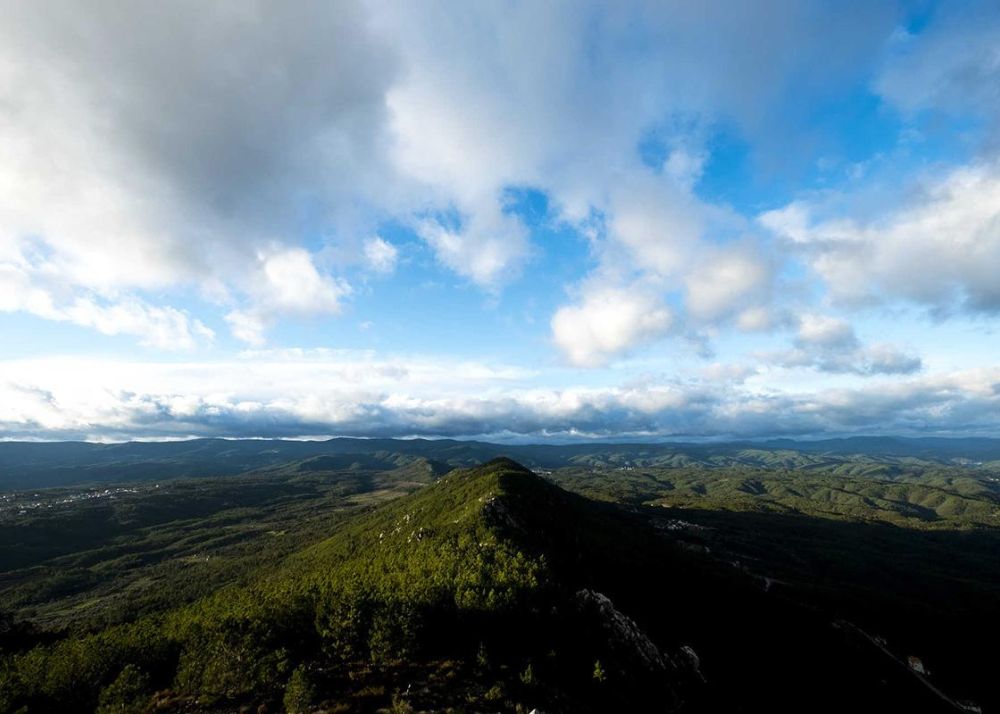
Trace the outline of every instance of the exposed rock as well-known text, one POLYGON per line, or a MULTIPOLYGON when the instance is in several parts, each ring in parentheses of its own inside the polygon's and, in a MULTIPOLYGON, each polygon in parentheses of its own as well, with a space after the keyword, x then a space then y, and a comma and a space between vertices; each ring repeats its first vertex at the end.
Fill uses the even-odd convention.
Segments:
POLYGON ((580 590, 576 597, 582 609, 596 612, 613 648, 624 653, 629 653, 650 671, 661 671, 673 667, 674 663, 662 653, 659 649, 632 619, 615 608, 610 599, 601 593, 590 590, 580 590))
POLYGON ((485 502, 482 508, 482 513, 485 520, 490 524, 510 529, 518 529, 520 524, 511 511, 504 499, 496 496, 491 496, 485 502))
POLYGON ((708 682, 700 669, 700 658, 692 647, 685 645, 680 648, 681 654, 687 659, 691 669, 698 679, 703 683, 708 682))

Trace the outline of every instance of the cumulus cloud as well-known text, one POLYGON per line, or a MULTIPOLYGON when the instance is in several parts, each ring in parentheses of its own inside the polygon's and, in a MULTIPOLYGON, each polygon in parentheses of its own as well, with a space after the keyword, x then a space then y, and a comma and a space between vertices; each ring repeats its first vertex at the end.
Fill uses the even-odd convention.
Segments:
POLYGON ((745 332, 759 332, 766 331, 784 323, 788 317, 779 311, 769 306, 756 305, 741 309, 738 313, 736 319, 736 324, 739 329, 745 332))
POLYGON ((698 201, 687 187, 668 177, 642 175, 625 182, 616 189, 608 206, 607 235, 610 240, 621 245, 637 268, 665 278, 675 277, 687 266, 705 231, 709 209, 698 201))
POLYGON ((306 209, 330 215, 330 230, 354 228, 358 206, 369 204, 393 183, 383 153, 386 90, 395 73, 393 52, 369 30, 364 9, 351 1, 328 9, 260 3, 206 5, 184 1, 171 5, 98 3, 8 4, 0 38, 0 247, 33 239, 46 274, 79 294, 194 287, 210 298, 238 298, 256 289, 246 276, 258 273, 258 252, 278 237, 292 248, 297 241, 295 226, 306 209))
MULTIPOLYGON (((259 253, 278 240, 288 249, 302 248, 304 216, 315 217, 328 240, 325 255, 354 255, 348 262, 391 273, 392 246, 367 239, 386 218, 413 227, 446 268, 494 292, 520 271, 534 251, 525 224, 504 207, 505 189, 535 186, 549 197, 556 218, 578 228, 596 215, 606 218, 605 239, 631 258, 634 269, 674 280, 696 259, 697 245, 725 211, 701 202, 693 190, 706 162, 705 126, 729 120, 762 146, 781 117, 776 99, 793 94, 801 100, 862 73, 894 22, 893 13, 862 3, 840 6, 777 0, 743 11, 726 2, 649 4, 527 3, 517 5, 432 2, 413 6, 349 1, 328 7, 256 2, 211 5, 192 2, 126 4, 102 0, 83 6, 71 2, 10 4, 0 38, 0 245, 32 237, 42 248, 46 269, 71 289, 109 294, 130 289, 152 303, 166 289, 194 289, 224 310, 243 337, 257 335, 280 314, 258 305, 259 253), (671 147, 660 167, 645 166, 637 156, 637 144, 652 131, 671 147), (797 69, 812 58, 823 58, 807 76, 797 69)), ((694 309, 712 313, 719 297, 694 296, 694 309)), ((339 275, 340 298, 349 276, 339 275)))
POLYGON ((364 242, 364 257, 366 265, 372 270, 381 274, 390 274, 395 271, 399 255, 398 250, 393 244, 378 236, 373 236, 364 242))
POLYGON ((516 217, 504 214, 498 208, 471 214, 459 228, 449 227, 436 220, 425 220, 418 224, 417 232, 434 250, 439 261, 450 269, 484 287, 494 289, 509 281, 529 252, 527 230, 516 217))
POLYGON ((214 336, 213 331, 183 312, 169 307, 148 306, 140 301, 129 300, 109 305, 103 305, 84 298, 77 298, 73 303, 57 314, 55 319, 64 319, 78 325, 92 327, 103 334, 112 335, 124 334, 138 336, 142 344, 162 349, 193 349, 200 341, 210 341, 214 336))
POLYGON ((258 254, 255 278, 249 291, 253 299, 252 305, 247 309, 232 310, 226 317, 235 337, 254 345, 261 345, 264 341, 264 331, 280 315, 314 316, 341 312, 342 300, 352 292, 348 284, 321 273, 316 267, 311 255, 303 249, 274 248, 258 254))
POLYGON ((864 376, 913 374, 922 368, 922 360, 917 356, 907 354, 887 344, 863 345, 850 324, 842 319, 816 314, 801 315, 794 349, 770 355, 768 359, 784 367, 810 367, 827 373, 847 373, 864 376))
POLYGON ((766 306, 770 301, 769 293, 774 280, 774 271, 771 260, 758 248, 749 245, 707 250, 698 263, 685 277, 687 295, 686 304, 692 316, 701 321, 716 321, 732 315, 738 316, 738 324, 747 330, 761 329, 770 325, 772 318, 766 314, 766 306))
MULTIPOLYGON (((837 22, 822 4, 774 2, 764 11, 735 10, 730 3, 700 3, 696 12, 683 3, 603 5, 551 3, 508 6, 425 3, 418 8, 377 12, 377 25, 396 37, 408 74, 388 95, 397 167, 450 199, 449 207, 468 219, 468 231, 428 222, 419 229, 442 263, 480 284, 492 285, 520 265, 530 252, 517 219, 497 220, 498 199, 504 186, 533 186, 545 192, 558 218, 585 232, 596 216, 603 229, 594 234, 601 260, 628 261, 631 269, 667 280, 680 280, 699 253, 699 244, 722 223, 732 222, 727 210, 701 201, 693 191, 707 159, 704 127, 721 117, 736 121, 747 136, 758 138, 783 119, 769 109, 777 97, 792 91, 801 99, 852 76, 876 51, 893 24, 891 13, 858 4, 858 24, 837 22), (670 147, 660 166, 645 166, 637 154, 637 144, 651 131, 670 147), (807 79, 792 66, 791 57, 817 57, 820 73, 807 79), (621 46, 643 48, 623 56, 621 46)), ((744 322, 763 325, 759 309, 744 322)))
POLYGON ((820 217, 829 211, 821 199, 811 203, 808 198, 760 216, 762 224, 801 247, 814 270, 823 278, 832 296, 849 304, 885 300, 907 300, 942 314, 958 309, 986 312, 1000 311, 1000 282, 996 278, 996 268, 1000 263, 1000 166, 994 163, 980 163, 955 169, 939 179, 928 179, 899 206, 889 208, 864 223, 847 216, 820 217))
POLYGON ((700 202, 689 187, 668 176, 650 175, 623 181, 607 203, 598 249, 599 265, 579 286, 580 304, 561 306, 552 319, 553 339, 571 362, 580 366, 599 366, 668 334, 668 327, 685 323, 691 330, 733 324, 745 331, 765 331, 783 323, 782 309, 774 305, 773 289, 777 279, 777 260, 767 255, 762 245, 748 238, 719 242, 708 239, 737 235, 745 223, 728 210, 700 202), (680 310, 675 314, 662 306, 673 296, 680 310), (623 306, 617 316, 606 306, 612 303, 623 306), (605 324, 613 320, 625 321, 615 328, 605 324), (594 318, 599 316, 601 324, 596 326, 594 318))
POLYGON ((705 382, 712 383, 734 383, 741 384, 751 377, 758 373, 758 368, 749 365, 730 363, 715 362, 703 367, 700 371, 700 375, 705 382))
POLYGON ((210 328, 184 311, 169 307, 151 305, 133 295, 119 294, 111 298, 103 298, 89 291, 78 293, 65 291, 43 271, 19 255, 20 260, 0 261, 0 312, 24 312, 49 320, 92 328, 105 335, 126 335, 138 338, 142 344, 159 349, 174 350, 189 350, 213 340, 214 334, 210 328))
POLYGON ((579 303, 562 307, 554 315, 551 323, 553 338, 570 362, 577 366, 593 366, 605 364, 612 358, 637 345, 660 337, 666 333, 674 322, 671 312, 653 296, 638 289, 598 288, 587 292, 579 303))

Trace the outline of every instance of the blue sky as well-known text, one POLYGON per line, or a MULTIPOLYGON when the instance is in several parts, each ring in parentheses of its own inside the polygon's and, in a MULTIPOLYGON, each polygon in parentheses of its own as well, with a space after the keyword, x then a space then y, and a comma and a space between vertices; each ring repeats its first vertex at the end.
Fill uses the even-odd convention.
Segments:
POLYGON ((0 438, 116 440, 200 436, 445 436, 523 440, 804 437, 855 434, 1000 435, 1000 132, 1000 11, 994 3, 730 2, 236 3, 70 3, 6 3, 0 25, 0 438))

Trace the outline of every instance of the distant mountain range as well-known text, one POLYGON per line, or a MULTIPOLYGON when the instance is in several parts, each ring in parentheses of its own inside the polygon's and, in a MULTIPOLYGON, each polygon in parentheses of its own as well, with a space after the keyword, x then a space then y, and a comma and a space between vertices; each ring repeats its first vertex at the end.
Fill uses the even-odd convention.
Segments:
MULTIPOLYGON (((955 438, 854 437, 816 441, 775 440, 760 442, 617 444, 613 443, 509 445, 457 440, 336 438, 322 441, 197 439, 188 441, 99 444, 80 442, 0 442, 0 489, 5 490, 124 481, 234 475, 306 460, 333 459, 338 469, 348 467, 355 456, 370 459, 423 459, 439 474, 455 467, 467 467, 504 455, 537 470, 575 466, 590 468, 660 467, 744 468, 827 470, 873 463, 890 474, 893 469, 950 466, 1000 468, 1000 438, 955 438)), ((322 468, 322 461, 313 463, 313 468, 322 468)))

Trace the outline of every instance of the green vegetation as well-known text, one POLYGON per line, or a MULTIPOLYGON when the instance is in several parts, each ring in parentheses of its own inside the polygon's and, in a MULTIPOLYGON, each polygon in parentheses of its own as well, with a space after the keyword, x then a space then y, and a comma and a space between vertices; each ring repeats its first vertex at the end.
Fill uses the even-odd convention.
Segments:
POLYGON ((130 714, 134 712, 141 712, 145 706, 151 686, 149 676, 133 665, 127 664, 116 679, 112 683, 101 690, 97 710, 97 714, 130 714))
POLYGON ((307 714, 311 711, 317 697, 316 688, 311 675, 307 667, 301 665, 293 671, 284 691, 283 703, 286 714, 307 714))
POLYGON ((959 468, 975 475, 1000 477, 1000 439, 905 439, 884 437, 802 441, 784 440, 748 443, 691 443, 532 445, 502 445, 471 441, 337 438, 323 441, 239 440, 205 439, 164 443, 130 443, 116 444, 0 442, 0 491, 60 486, 226 476, 283 468, 292 462, 324 471, 384 471, 418 464, 439 474, 456 467, 469 467, 505 455, 535 470, 574 467, 601 470, 624 468, 748 468, 888 478, 959 468))
POLYGON ((564 487, 594 498, 628 504, 739 511, 762 511, 811 515, 828 518, 890 523, 911 528, 936 528, 947 529, 1000 526, 1000 479, 955 469, 938 469, 928 472, 905 473, 892 477, 845 475, 839 472, 822 473, 746 468, 695 469, 635 468, 612 470, 590 470, 566 468, 552 472, 552 478, 564 487))
POLYGON ((53 489, 28 496, 37 507, 24 509, 17 501, 0 513, 0 607, 44 625, 105 625, 124 621, 201 597, 228 583, 251 577, 277 564, 289 554, 328 535, 333 525, 347 514, 409 492, 430 480, 430 470, 420 464, 383 471, 317 471, 307 464, 294 463, 279 469, 242 477, 169 482, 87 490, 53 489))
MULTIPOLYGON (((554 584, 549 562, 532 535, 542 516, 576 501, 511 463, 500 460, 474 472, 454 473, 408 497, 344 522, 333 536, 293 555, 283 567, 248 584, 233 585, 187 606, 88 633, 80 633, 12 655, 4 663, 3 709, 90 711, 97 707, 127 707, 165 687, 186 707, 195 700, 206 706, 280 698, 298 702, 315 696, 314 684, 303 681, 310 666, 321 672, 321 688, 341 687, 367 668, 391 669, 405 662, 437 670, 469 658, 483 642, 500 654, 500 662, 469 683, 465 695, 477 698, 499 686, 507 703, 539 686, 531 660, 557 648, 573 653, 577 638, 570 592, 554 584), (542 616, 560 600, 567 611, 556 622, 542 616)), ((560 666, 550 665, 552 678, 584 679, 588 670, 569 653, 560 666)), ((351 693, 358 700, 382 696, 387 690, 366 685, 351 693)))
POLYGON ((264 704, 271 711, 665 711, 845 711, 862 702, 871 710, 953 711, 899 662, 918 654, 934 673, 933 682, 951 696, 997 705, 990 684, 998 657, 975 644, 1000 635, 1000 532, 992 526, 998 502, 993 477, 973 469, 936 467, 879 477, 752 468, 561 467, 542 479, 506 458, 441 475, 440 460, 383 453, 373 460, 320 454, 227 477, 127 484, 110 490, 56 489, 13 495, 0 513, 0 604, 10 615, 0 618, 0 712, 252 711, 264 704))

